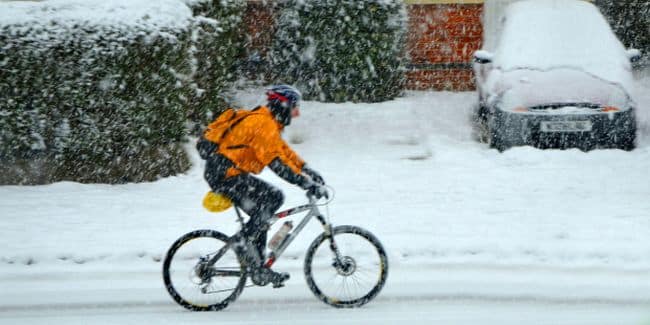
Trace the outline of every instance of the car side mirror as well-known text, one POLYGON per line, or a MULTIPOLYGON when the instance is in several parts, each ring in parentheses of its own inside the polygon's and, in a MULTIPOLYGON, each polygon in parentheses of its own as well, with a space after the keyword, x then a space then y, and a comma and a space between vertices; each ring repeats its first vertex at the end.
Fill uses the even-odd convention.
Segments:
POLYGON ((628 59, 629 57, 630 62, 636 62, 640 60, 641 56, 641 51, 637 49, 628 49, 626 52, 628 59))
POLYGON ((482 50, 478 50, 474 52, 473 56, 474 62, 481 64, 484 64, 491 63, 493 59, 493 54, 487 51, 482 50))

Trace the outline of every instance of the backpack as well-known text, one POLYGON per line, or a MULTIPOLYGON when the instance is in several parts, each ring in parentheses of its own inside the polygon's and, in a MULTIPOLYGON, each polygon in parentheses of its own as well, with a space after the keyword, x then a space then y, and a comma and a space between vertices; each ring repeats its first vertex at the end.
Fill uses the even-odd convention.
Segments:
POLYGON ((197 143, 197 149, 202 159, 207 159, 212 154, 218 150, 219 142, 227 136, 232 130, 232 129, 247 117, 257 113, 253 111, 229 109, 219 115, 216 120, 209 124, 207 129, 197 143))

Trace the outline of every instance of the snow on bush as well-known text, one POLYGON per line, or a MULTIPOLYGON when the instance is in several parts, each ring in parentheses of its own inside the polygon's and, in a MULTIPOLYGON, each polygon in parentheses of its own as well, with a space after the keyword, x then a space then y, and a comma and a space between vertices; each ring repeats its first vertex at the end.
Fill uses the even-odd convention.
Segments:
MULTIPOLYGON (((204 49, 203 40, 214 41, 217 37, 207 34, 227 29, 214 17, 193 17, 192 9, 180 0, 115 0, 108 2, 97 0, 51 0, 44 2, 13 2, 0 4, 0 184, 31 184, 67 180, 109 183, 150 180, 184 171, 190 166, 181 145, 186 132, 186 117, 197 115, 191 104, 214 88, 221 88, 214 79, 203 83, 199 73, 220 73, 224 70, 201 66, 201 58, 212 56, 216 67, 215 48, 204 49)), ((208 7, 211 5, 195 1, 194 6, 208 7)))
POLYGON ((642 54, 642 58, 635 66, 641 68, 650 69, 650 1, 624 1, 596 0, 595 3, 601 10, 608 20, 618 37, 626 47, 640 49, 642 54))
POLYGON ((376 102, 394 98, 401 93, 404 77, 404 53, 406 22, 406 14, 403 1, 399 0, 286 0, 280 3, 281 10, 275 41, 269 54, 274 78, 278 82, 291 83, 297 85, 303 91, 306 98, 337 102, 346 101, 376 102))
POLYGON ((239 77, 236 72, 238 61, 243 55, 245 38, 245 34, 241 32, 242 22, 242 17, 246 8, 246 0, 184 0, 187 5, 191 7, 195 18, 192 24, 192 69, 191 73, 192 85, 194 92, 188 104, 189 116, 190 120, 194 122, 193 131, 198 131, 216 116, 227 108, 228 104, 223 96, 224 91, 239 77))

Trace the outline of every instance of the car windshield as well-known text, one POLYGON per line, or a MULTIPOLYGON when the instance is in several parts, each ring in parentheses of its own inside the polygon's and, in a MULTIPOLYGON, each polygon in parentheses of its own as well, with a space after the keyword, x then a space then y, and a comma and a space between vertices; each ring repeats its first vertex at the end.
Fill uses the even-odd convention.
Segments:
POLYGON ((599 108, 609 106, 623 109, 629 106, 629 97, 620 85, 604 80, 579 70, 562 68, 545 71, 538 71, 523 69, 504 74, 508 86, 502 93, 500 100, 500 107, 505 110, 512 110, 520 108, 554 109, 569 106, 585 108, 599 108))
POLYGON ((624 83, 622 79, 628 74, 630 64, 623 46, 613 33, 607 22, 595 6, 583 1, 551 0, 533 0, 513 3, 507 8, 503 23, 503 31, 495 52, 495 67, 504 71, 526 67, 544 70, 559 67, 570 67, 579 68, 607 80, 624 83))

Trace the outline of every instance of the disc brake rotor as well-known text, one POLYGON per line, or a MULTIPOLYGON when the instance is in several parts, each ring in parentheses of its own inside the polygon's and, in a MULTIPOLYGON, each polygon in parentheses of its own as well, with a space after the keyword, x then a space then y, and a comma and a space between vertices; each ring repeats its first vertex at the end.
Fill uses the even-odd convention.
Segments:
POLYGON ((352 258, 348 256, 344 256, 338 261, 334 261, 334 266, 338 274, 342 276, 349 276, 353 274, 356 270, 357 266, 355 260, 352 258))

